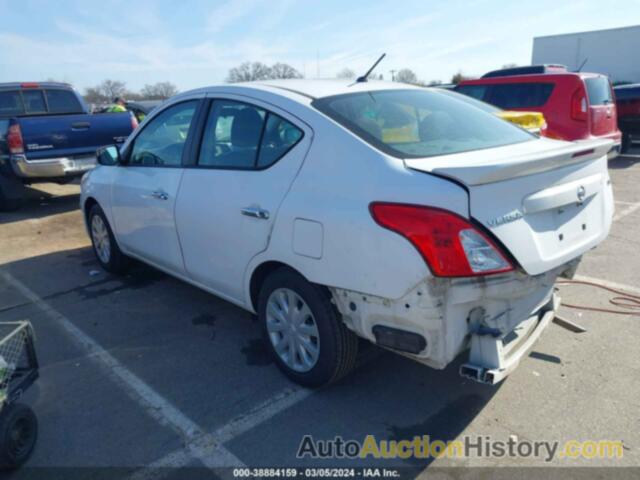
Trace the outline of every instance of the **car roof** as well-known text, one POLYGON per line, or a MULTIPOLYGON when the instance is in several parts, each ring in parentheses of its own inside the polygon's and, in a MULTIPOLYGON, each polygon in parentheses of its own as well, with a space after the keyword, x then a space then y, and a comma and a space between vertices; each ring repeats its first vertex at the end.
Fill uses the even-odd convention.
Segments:
POLYGON ((378 81, 356 82, 352 80, 331 79, 327 80, 285 79, 234 83, 202 88, 181 93, 175 98, 196 93, 209 93, 222 91, 230 93, 246 93, 250 91, 265 91, 292 99, 307 105, 312 100, 343 94, 387 90, 410 89, 419 89, 423 87, 400 83, 378 81))

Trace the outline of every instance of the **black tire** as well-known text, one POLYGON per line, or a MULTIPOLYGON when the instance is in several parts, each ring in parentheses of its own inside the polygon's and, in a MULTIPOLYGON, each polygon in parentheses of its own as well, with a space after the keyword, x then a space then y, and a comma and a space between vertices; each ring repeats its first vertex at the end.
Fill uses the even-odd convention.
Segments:
POLYGON ((264 340, 277 365, 284 374, 296 383, 309 387, 319 387, 333 383, 337 381, 349 373, 355 365, 358 348, 358 337, 346 327, 341 318, 328 293, 323 287, 309 282, 302 276, 288 268, 281 268, 270 274, 264 282, 259 293, 258 308, 258 315, 263 332, 264 340), (275 289, 285 288, 293 291, 305 302, 311 311, 319 333, 319 352, 317 361, 311 369, 305 372, 299 372, 288 366, 277 353, 269 337, 267 329, 267 318, 266 313, 268 299, 275 289))
POLYGON ((621 152, 622 154, 626 154, 630 149, 631 145, 631 138, 630 134, 626 133, 623 133, 622 137, 621 146, 621 152))
POLYGON ((38 432, 38 423, 35 415, 31 408, 26 405, 19 403, 12 403, 7 406, 5 406, 0 416, 0 468, 5 469, 14 469, 18 467, 28 460, 35 446, 38 432))
POLYGON ((88 227, 95 256, 102 268, 109 272, 116 273, 123 273, 129 265, 130 259, 120 250, 108 221, 103 211, 97 203, 91 207, 88 216, 88 227), (109 240, 108 259, 103 259, 98 252, 98 248, 93 229, 94 217, 100 217, 106 229, 109 240))

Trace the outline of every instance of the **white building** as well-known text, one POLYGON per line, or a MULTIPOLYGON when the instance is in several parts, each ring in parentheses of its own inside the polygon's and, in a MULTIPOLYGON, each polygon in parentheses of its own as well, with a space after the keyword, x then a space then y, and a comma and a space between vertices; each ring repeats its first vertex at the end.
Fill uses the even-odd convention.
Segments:
POLYGON ((532 60, 532 64, 556 63, 565 65, 571 70, 576 70, 582 66, 582 71, 607 74, 614 83, 625 82, 640 83, 640 25, 634 26, 612 29, 538 37, 534 38, 532 60))

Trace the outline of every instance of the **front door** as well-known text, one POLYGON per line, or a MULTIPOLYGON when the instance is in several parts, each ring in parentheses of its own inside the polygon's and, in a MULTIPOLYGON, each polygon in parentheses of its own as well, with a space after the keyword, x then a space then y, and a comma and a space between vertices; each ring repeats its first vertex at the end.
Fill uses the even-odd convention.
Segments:
POLYGON ((119 167, 113 186, 112 195, 112 209, 118 240, 123 250, 175 273, 184 274, 184 264, 175 225, 174 210, 183 172, 182 159, 198 100, 189 100, 171 106, 154 117, 136 137, 128 148, 126 164, 119 167))
POLYGON ((277 211, 301 165, 311 140, 311 132, 305 127, 295 124, 293 119, 285 118, 285 112, 274 113, 261 106, 227 99, 215 99, 212 103, 205 124, 197 164, 185 171, 176 208, 176 222, 183 250, 187 275, 226 298, 243 302, 243 283, 245 268, 255 255, 266 249, 277 211))

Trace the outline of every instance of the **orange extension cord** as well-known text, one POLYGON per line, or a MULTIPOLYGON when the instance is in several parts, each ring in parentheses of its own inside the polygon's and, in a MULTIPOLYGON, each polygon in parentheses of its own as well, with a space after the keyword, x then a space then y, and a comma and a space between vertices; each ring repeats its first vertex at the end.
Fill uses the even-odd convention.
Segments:
POLYGON ((609 299, 609 303, 615 306, 623 308, 628 310, 618 310, 595 307, 570 304, 562 302, 562 305, 568 308, 577 309, 587 311, 592 311, 624 315, 640 315, 640 296, 631 294, 627 292, 602 285, 594 282, 574 280, 557 280, 556 285, 584 285, 593 287, 608 291, 618 295, 609 299))

